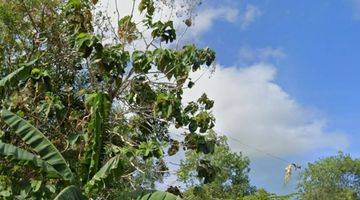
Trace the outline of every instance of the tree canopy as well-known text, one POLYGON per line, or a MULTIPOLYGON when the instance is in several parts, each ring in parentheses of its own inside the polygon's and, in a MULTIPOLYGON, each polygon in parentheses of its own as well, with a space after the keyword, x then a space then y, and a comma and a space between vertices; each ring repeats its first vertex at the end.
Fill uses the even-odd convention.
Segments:
POLYGON ((215 53, 208 48, 199 48, 192 44, 185 45, 181 48, 162 47, 175 41, 177 37, 172 21, 163 21, 154 19, 157 1, 147 0, 140 1, 136 12, 144 13, 144 18, 139 22, 135 22, 132 15, 126 16, 119 20, 117 28, 106 24, 106 19, 94 15, 94 7, 99 2, 84 0, 53 1, 31 0, 0 1, 0 14, 0 58, 1 126, 1 184, 3 188, 2 197, 11 199, 15 198, 50 198, 64 189, 63 195, 76 190, 88 197, 99 198, 112 198, 124 191, 150 190, 154 188, 154 182, 160 180, 167 172, 168 167, 164 161, 165 157, 175 155, 181 144, 186 143, 185 149, 198 149, 205 152, 200 146, 207 145, 210 149, 212 144, 201 139, 214 126, 215 120, 211 113, 213 103, 205 94, 197 100, 183 104, 182 99, 183 91, 190 88, 194 84, 189 78, 189 74, 204 67, 210 67, 215 58, 215 53), (176 141, 169 133, 169 126, 184 130, 185 141, 176 141), (109 44, 104 41, 108 38, 101 32, 114 27, 117 41, 109 44), (127 48, 134 42, 141 39, 148 40, 146 48, 134 49, 127 48), (138 28, 140 26, 151 33, 151 38, 145 38, 138 28), (166 153, 165 148, 171 148, 171 152, 166 153))
MULTIPOLYGON (((201 48, 193 44, 181 44, 172 19, 159 19, 156 14, 160 10, 159 5, 171 5, 172 1, 154 0, 133 0, 133 12, 117 20, 115 27, 105 14, 97 10, 98 0, 0 0, 0 199, 131 199, 146 200, 207 199, 241 199, 246 200, 265 199, 288 199, 293 196, 279 196, 253 186, 249 182, 250 160, 240 153, 232 153, 225 136, 219 136, 214 132, 215 120, 212 111, 215 102, 205 94, 189 102, 183 100, 184 91, 191 90, 196 82, 191 79, 191 74, 202 69, 212 68, 215 60, 215 52, 209 48, 201 48), (156 190, 156 185, 173 173, 168 161, 170 157, 184 153, 185 157, 174 175, 186 189, 179 190, 180 185, 170 185, 166 192, 156 190), (133 13, 138 13, 141 19, 136 21, 133 13), (181 134, 176 137, 175 129, 181 134)), ((311 164, 305 170, 299 184, 299 196, 304 199, 359 199, 359 160, 340 154, 311 164)), ((192 26, 192 18, 184 20, 185 26, 192 26)), ((184 1, 196 6, 200 1, 184 1)))
MULTIPOLYGON (((188 199, 207 199, 211 198, 216 199, 237 199, 251 194, 255 192, 255 187, 251 186, 248 175, 249 171, 250 171, 248 158, 240 154, 232 152, 227 144, 226 137, 221 136, 217 140, 213 154, 203 154, 202 152, 192 151, 186 152, 185 158, 181 163, 178 173, 179 180, 180 180, 191 188, 184 194, 188 199), (203 170, 209 170, 213 173, 204 173, 205 177, 204 177, 197 173, 199 167, 203 170), (203 181, 204 180, 209 184, 202 185, 203 181), (208 164, 211 168, 207 167, 208 164), (198 165, 199 162, 202 165, 198 165)), ((214 139, 216 134, 211 134, 214 139)))
POLYGON ((322 199, 342 199, 355 200, 360 198, 360 160, 351 158, 349 155, 344 155, 342 152, 337 155, 318 160, 314 163, 309 163, 308 167, 304 170, 300 179, 299 184, 299 189, 300 197, 305 200, 310 199, 315 199, 313 200, 322 199))

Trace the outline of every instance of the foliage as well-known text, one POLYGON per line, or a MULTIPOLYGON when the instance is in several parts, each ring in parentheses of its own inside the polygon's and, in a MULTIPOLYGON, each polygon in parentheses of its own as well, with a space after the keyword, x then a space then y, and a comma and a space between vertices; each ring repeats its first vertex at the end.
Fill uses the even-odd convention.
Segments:
MULTIPOLYGON (((210 153, 214 152, 214 140, 204 139, 204 135, 213 128, 215 120, 211 113, 213 102, 204 95, 199 100, 183 104, 182 97, 184 90, 191 88, 194 84, 189 77, 191 73, 205 67, 210 67, 215 58, 215 53, 207 48, 200 49, 194 45, 186 45, 179 49, 168 47, 178 38, 172 21, 155 20, 154 15, 157 3, 152 0, 141 0, 138 9, 144 15, 144 19, 139 22, 134 21, 132 15, 119 19, 118 28, 110 27, 101 15, 94 15, 97 1, 81 0, 53 0, 49 1, 37 0, 0 1, 0 90, 1 94, 0 149, 1 156, 0 161, 0 195, 6 199, 23 198, 41 199, 64 198, 79 197, 81 193, 89 198, 104 198, 111 199, 123 197, 133 198, 133 192, 153 190, 156 182, 160 181, 167 173, 166 157, 175 155, 183 143, 186 151, 195 149, 199 152, 210 153), (186 130, 186 142, 174 140, 168 132, 171 125, 186 130), (117 41, 108 45, 105 30, 116 30, 113 34, 117 41), (129 48, 137 41, 145 40, 146 47, 133 50, 129 48), (146 39, 138 27, 144 27, 151 37, 146 39), (172 150, 165 154, 166 149, 172 150)), ((202 177, 214 177, 214 171, 203 170, 202 177)), ((212 168, 211 164, 205 163, 205 169, 212 168)))
POLYGON ((298 186, 299 188, 300 198, 305 200, 310 199, 345 199, 354 200, 359 199, 360 195, 360 160, 351 158, 349 155, 344 155, 343 153, 339 153, 338 155, 325 158, 320 160, 313 163, 309 163, 307 167, 302 174, 298 186))
POLYGON ((165 192, 161 192, 157 191, 158 192, 150 193, 149 194, 142 196, 144 197, 139 197, 138 200, 180 200, 180 198, 170 193, 165 192))
POLYGON ((196 150, 196 148, 191 151, 186 152, 185 158, 181 163, 180 168, 177 175, 180 181, 184 182, 189 188, 183 192, 184 199, 195 200, 207 199, 250 200, 285 200, 294 198, 296 194, 284 195, 278 195, 270 193, 263 189, 257 189, 253 186, 250 183, 248 175, 250 171, 249 165, 250 163, 248 158, 239 153, 233 153, 227 143, 227 138, 224 136, 217 136, 213 131, 204 136, 205 140, 212 140, 214 145, 212 148, 215 152, 208 154, 205 152, 196 150), (210 171, 214 170, 213 177, 209 177, 209 172, 204 175, 202 174, 204 170, 206 171, 210 171), (212 181, 206 180, 210 178, 212 181))
POLYGON ((285 200, 294 199, 292 198, 296 196, 294 194, 286 195, 278 195, 272 194, 263 189, 258 189, 254 194, 247 196, 246 196, 241 200, 285 200))
POLYGON ((30 74, 31 69, 30 67, 32 63, 27 63, 26 65, 19 68, 13 72, 9 74, 5 77, 0 80, 0 94, 3 94, 5 89, 13 87, 17 82, 21 82, 22 80, 27 78, 30 74))
MULTIPOLYGON (((177 175, 189 188, 183 195, 185 199, 286 199, 292 196, 277 196, 251 186, 249 182, 249 160, 240 154, 232 153, 223 137, 218 138, 211 129, 215 126, 215 119, 211 112, 214 102, 205 94, 190 102, 183 102, 184 91, 192 88, 197 83, 190 80, 191 73, 211 67, 215 59, 215 54, 210 48, 200 48, 192 44, 187 44, 179 48, 177 42, 178 36, 172 21, 159 19, 155 16, 158 10, 157 5, 167 0, 139 0, 135 12, 142 13, 140 21, 135 21, 134 13, 119 19, 116 28, 109 24, 106 16, 95 11, 97 0, 6 0, 0 2, 0 107, 1 111, 0 130, 0 199, 7 199, 143 199, 180 198, 164 192, 154 192, 156 183, 162 181, 170 172, 166 161, 169 156, 176 156, 181 148, 185 151, 186 158, 182 163, 177 175), (184 137, 177 140, 169 133, 171 126, 183 131, 184 137)), ((341 154, 311 164, 306 169, 299 184, 299 192, 302 199, 359 199, 359 161, 341 154)), ((177 187, 171 186, 168 191, 181 196, 177 187)), ((190 18, 185 20, 187 27, 192 25, 190 18)))
POLYGON ((78 189, 77 187, 72 185, 67 187, 56 196, 54 200, 83 200, 84 198, 81 193, 78 189))
POLYGON ((90 116, 90 120, 88 124, 87 136, 88 140, 86 141, 85 152, 84 164, 87 164, 88 169, 87 176, 88 174, 87 180, 95 174, 99 170, 100 166, 99 167, 100 158, 102 150, 103 143, 103 135, 105 135, 106 128, 106 124, 108 120, 111 107, 109 99, 107 95, 103 93, 93 93, 85 96, 85 103, 87 107, 89 107, 90 116))
POLYGON ((21 148, 8 144, 1 142, 0 143, 0 154, 8 158, 9 159, 13 159, 17 161, 27 163, 25 162, 31 163, 37 167, 45 172, 51 177, 57 177, 59 176, 59 172, 52 166, 45 161, 41 159, 40 159, 34 154, 21 148))
POLYGON ((61 154, 45 136, 38 130, 29 123, 15 114, 7 110, 3 109, 0 114, 5 123, 9 125, 13 129, 15 133, 19 135, 26 144, 30 146, 33 150, 39 154, 42 159, 56 170, 57 170, 64 180, 69 180, 67 181, 74 182, 74 178, 72 173, 67 163, 64 159, 61 154))
MULTIPOLYGON (((121 162, 121 155, 116 155, 116 156, 112 158, 99 170, 85 186, 85 189, 88 194, 90 190, 91 192, 92 187, 96 186, 97 183, 107 178, 113 170, 115 170, 119 168, 120 160, 121 162)), ((121 170, 117 170, 120 172, 121 174, 121 170)))
POLYGON ((233 153, 230 149, 226 141, 226 137, 219 137, 216 139, 215 133, 210 133, 207 137, 217 141, 214 147, 214 154, 204 154, 203 152, 195 151, 190 151, 186 153, 186 158, 182 162, 178 174, 179 179, 184 182, 189 186, 191 186, 189 190, 184 193, 184 199, 237 199, 252 194, 256 189, 250 185, 248 176, 249 170, 249 159, 237 153, 233 153), (203 170, 215 170, 212 177, 203 176, 203 170), (208 179, 212 179, 212 181, 206 180, 208 179), (197 179, 200 181, 193 181, 197 179))

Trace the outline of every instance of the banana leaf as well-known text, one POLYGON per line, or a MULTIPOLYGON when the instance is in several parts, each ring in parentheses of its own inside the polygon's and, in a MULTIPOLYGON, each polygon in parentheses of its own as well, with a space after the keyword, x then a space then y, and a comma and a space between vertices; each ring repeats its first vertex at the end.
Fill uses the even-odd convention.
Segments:
POLYGON ((15 114, 5 109, 1 110, 1 117, 7 125, 9 125, 15 132, 17 134, 36 152, 40 155, 41 159, 42 159, 52 166, 56 170, 57 170, 64 180, 67 180, 71 182, 75 181, 74 176, 67 163, 61 154, 51 142, 37 129, 28 122, 15 114))

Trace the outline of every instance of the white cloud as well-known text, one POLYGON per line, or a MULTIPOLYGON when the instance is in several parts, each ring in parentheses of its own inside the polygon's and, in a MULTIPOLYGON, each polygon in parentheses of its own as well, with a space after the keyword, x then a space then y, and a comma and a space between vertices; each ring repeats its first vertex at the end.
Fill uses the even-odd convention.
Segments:
POLYGON ((265 62, 277 61, 286 57, 286 53, 280 48, 276 48, 270 47, 261 48, 242 47, 239 51, 239 58, 238 62, 243 65, 254 64, 254 63, 265 62))
POLYGON ((241 28, 244 29, 245 29, 251 24, 259 17, 260 17, 262 13, 261 13, 260 9, 253 5, 249 4, 246 7, 245 12, 242 17, 241 28))
POLYGON ((228 22, 233 23, 237 21, 239 11, 237 9, 228 7, 222 7, 218 8, 208 8, 203 10, 197 14, 194 21, 194 25, 189 31, 189 36, 194 37, 198 37, 212 28, 215 21, 220 20, 224 20, 228 22))
POLYGON ((234 151, 242 151, 251 156, 263 156, 263 154, 253 150, 257 148, 276 155, 283 156, 304 153, 313 150, 325 148, 342 148, 347 146, 347 138, 341 133, 326 132, 326 119, 316 115, 312 112, 302 107, 281 88, 280 86, 273 82, 276 76, 276 70, 272 65, 264 64, 258 64, 247 68, 227 67, 218 66, 215 72, 211 78, 204 77, 197 82, 193 89, 185 93, 185 101, 199 97, 203 92, 207 93, 209 97, 215 100, 214 113, 217 119, 216 130, 239 140, 245 144, 254 147, 253 149, 235 142, 230 143, 234 151))

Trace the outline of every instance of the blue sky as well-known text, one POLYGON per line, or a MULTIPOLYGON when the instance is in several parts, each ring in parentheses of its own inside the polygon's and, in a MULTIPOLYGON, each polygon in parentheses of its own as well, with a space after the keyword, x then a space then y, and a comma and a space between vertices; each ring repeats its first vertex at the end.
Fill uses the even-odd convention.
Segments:
MULTIPOLYGON (((360 93, 358 89, 360 85, 360 36, 360 0, 304 0, 300 1, 278 0, 203 0, 203 3, 197 11, 192 26, 181 39, 181 43, 192 42, 204 47, 209 46, 217 52, 217 65, 213 74, 206 69, 193 75, 194 79, 202 77, 191 90, 184 93, 184 102, 196 99, 205 91, 211 99, 215 99, 214 113, 216 120, 215 130, 220 134, 224 134, 231 137, 229 143, 233 151, 242 152, 251 158, 251 182, 258 187, 262 187, 271 192, 282 193, 295 192, 297 172, 289 185, 284 186, 284 168, 293 161, 303 166, 320 158, 336 154, 340 150, 355 157, 360 157, 360 93)), ((118 0, 119 10, 122 16, 127 15, 131 12, 132 1, 118 0)), ((113 0, 104 0, 103 4, 116 25, 115 5, 113 0)), ((173 12, 164 7, 158 17, 167 19, 169 15, 176 13, 181 6, 177 3, 173 12)), ((183 20, 176 15, 173 19, 180 34, 185 28, 183 20)), ((195 2, 195 0, 176 0, 175 2, 195 2)), ((137 15, 133 18, 140 21, 142 17, 137 15)), ((135 43, 139 49, 143 46, 135 43)))
MULTIPOLYGON (((273 81, 301 106, 316 113, 326 120, 325 132, 340 132, 348 138, 349 144, 339 149, 356 157, 360 156, 360 94, 359 90, 360 82, 360 23, 358 2, 349 0, 316 0, 294 1, 282 0, 272 1, 268 0, 254 1, 226 1, 220 5, 218 1, 212 0, 208 5, 205 1, 202 9, 206 10, 208 7, 229 8, 238 10, 238 20, 227 20, 223 17, 219 16, 208 31, 202 34, 198 41, 200 45, 209 46, 216 50, 218 62, 224 67, 233 66, 240 68, 255 64, 259 62, 270 64, 277 69, 276 77, 273 81), (244 28, 242 21, 249 5, 257 10, 253 20, 244 28), (275 51, 272 56, 269 52, 267 56, 244 56, 241 52, 248 51, 252 54, 261 54, 265 49, 275 51)), ((267 188, 271 191, 285 193, 293 190, 291 186, 285 187, 281 184, 283 169, 276 159, 261 156, 253 158, 253 166, 252 180, 258 186, 267 188), (264 172, 264 168, 271 169, 264 172)), ((320 148, 294 155, 284 155, 286 159, 305 164, 318 158, 334 154, 338 150, 330 147, 320 148)), ((265 147, 254 146, 261 149, 265 147)))

